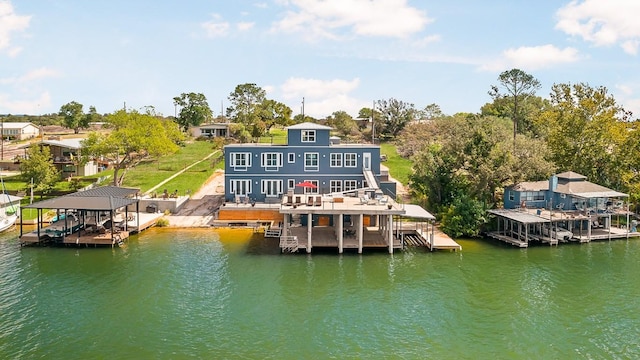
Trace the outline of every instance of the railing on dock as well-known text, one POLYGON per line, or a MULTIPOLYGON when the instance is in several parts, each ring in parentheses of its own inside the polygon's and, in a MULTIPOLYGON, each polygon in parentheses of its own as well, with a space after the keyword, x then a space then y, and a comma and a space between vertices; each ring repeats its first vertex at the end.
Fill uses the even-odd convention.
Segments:
POLYGON ((264 233, 264 237, 274 237, 276 238, 281 236, 282 229, 278 228, 269 228, 271 229, 266 229, 264 233))
POLYGON ((297 236, 281 236, 280 239, 280 247, 282 252, 285 253, 285 252, 292 253, 297 252, 299 248, 297 236))

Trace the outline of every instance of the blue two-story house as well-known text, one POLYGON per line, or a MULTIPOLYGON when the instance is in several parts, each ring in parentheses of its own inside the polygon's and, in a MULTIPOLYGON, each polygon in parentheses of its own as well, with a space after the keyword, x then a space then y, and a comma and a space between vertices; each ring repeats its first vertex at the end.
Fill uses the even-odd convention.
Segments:
POLYGON ((287 141, 286 145, 255 143, 232 144, 224 146, 225 160, 225 200, 229 202, 248 199, 253 202, 274 202, 285 194, 292 192, 310 194, 343 194, 360 190, 376 190, 395 198, 396 190, 395 182, 386 181, 381 177, 380 164, 380 146, 371 144, 345 144, 330 134, 332 127, 307 122, 287 127, 287 141))

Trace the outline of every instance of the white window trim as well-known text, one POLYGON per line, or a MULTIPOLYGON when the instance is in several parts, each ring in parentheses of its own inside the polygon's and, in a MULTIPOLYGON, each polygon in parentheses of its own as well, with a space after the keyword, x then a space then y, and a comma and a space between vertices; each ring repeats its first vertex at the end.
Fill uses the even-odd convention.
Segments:
POLYGON ((288 153, 288 163, 295 163, 295 153, 288 153))
POLYGON ((358 188, 357 185, 357 180, 344 180, 343 185, 343 191, 350 191, 355 190, 358 188), (350 186, 347 185, 349 184, 350 186))
POLYGON ((330 156, 330 167, 335 168, 341 168, 343 164, 343 154, 341 153, 331 153, 330 156), (334 164, 334 160, 336 160, 336 164, 334 164), (335 159, 334 157, 335 155, 335 159))
POLYGON ((349 168, 353 168, 357 167, 357 154, 355 153, 345 153, 344 156, 344 162, 343 160, 344 167, 349 168), (349 165, 347 162, 347 158, 348 156, 352 156, 354 157, 353 162, 354 160, 354 164, 353 165, 349 165))
POLYGON ((341 192, 343 191, 342 180, 330 180, 330 192, 333 193, 337 192, 341 192))
POLYGON ((261 154, 261 164, 265 171, 278 171, 283 165, 282 153, 274 152, 265 152, 261 154), (276 155, 276 165, 268 165, 267 162, 267 157, 270 155, 276 155))
POLYGON ((231 152, 230 155, 230 165, 234 170, 235 171, 247 171, 247 169, 251 167, 251 159, 252 157, 250 152, 231 152), (240 165, 236 164, 236 155, 244 155, 245 165, 240 165))
POLYGON ((315 130, 301 130, 301 142, 304 143, 315 143, 316 141, 316 135, 317 135, 315 130), (309 138, 311 138, 314 140, 309 140, 309 138))
POLYGON ((266 196, 271 197, 276 197, 283 194, 283 181, 281 180, 263 180, 265 179, 261 180, 261 194, 267 194, 267 185, 271 183, 276 183, 278 188, 277 190, 277 194, 271 194, 266 196))
POLYGON ((313 184, 317 187, 314 188, 310 187, 305 187, 304 189, 304 193, 307 194, 318 194, 319 192, 319 181, 317 180, 304 180, 304 182, 308 182, 313 184))
POLYGON ((319 153, 315 152, 311 153, 311 152, 307 153, 304 153, 304 170, 305 172, 310 171, 319 171, 319 164, 320 160, 319 153), (316 165, 307 165, 307 155, 316 155, 316 165))
POLYGON ((247 196, 252 193, 252 183, 250 179, 233 179, 235 180, 230 180, 230 194, 234 195, 247 196), (237 194, 237 185, 241 183, 245 183, 246 193, 241 193, 237 194))

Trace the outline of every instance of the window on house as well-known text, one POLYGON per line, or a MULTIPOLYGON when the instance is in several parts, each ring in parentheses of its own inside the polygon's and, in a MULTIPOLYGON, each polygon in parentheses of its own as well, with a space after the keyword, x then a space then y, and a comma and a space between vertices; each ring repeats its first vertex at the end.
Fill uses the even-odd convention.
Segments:
POLYGON ((355 180, 345 180, 344 183, 344 191, 349 191, 357 189, 357 181, 355 180))
POLYGON ((347 167, 357 167, 357 154, 355 153, 347 153, 345 154, 344 155, 344 166, 347 167))
POLYGON ((251 167, 251 153, 246 152, 248 153, 231 153, 230 156, 230 166, 234 168, 234 170, 245 170, 249 167, 251 167))
POLYGON ((282 168, 282 153, 262 153, 262 167, 264 167, 266 171, 277 171, 281 166, 282 168))
POLYGON ((342 167, 342 154, 340 153, 331 153, 330 156, 330 167, 342 167))
POLYGON ((342 190, 342 181, 340 180, 330 180, 330 192, 333 193, 341 192, 342 190))
POLYGON ((307 171, 318 171, 319 169, 319 154, 317 153, 305 153, 304 155, 305 159, 304 170, 307 171))
POLYGON ((305 187, 304 189, 304 193, 307 194, 318 194, 319 192, 319 181, 317 180, 304 180, 304 182, 308 182, 316 186, 314 187, 305 187))
POLYGON ((315 130, 302 130, 301 133, 301 141, 304 142, 315 142, 316 140, 316 134, 315 130))
POLYGON ((251 180, 245 179, 240 179, 238 180, 231 180, 230 183, 230 194, 240 195, 245 196, 251 193, 251 180))
POLYGON ((283 193, 283 191, 282 187, 283 183, 282 180, 261 180, 261 193, 266 195, 268 197, 275 197, 283 193))
POLYGON ((288 179, 287 181, 288 185, 288 189, 291 190, 291 189, 295 189, 295 180, 293 179, 288 179))
POLYGON ((288 163, 295 163, 295 153, 288 153, 288 163))
POLYGON ((509 191, 509 200, 511 201, 515 201, 515 192, 513 191, 509 191))

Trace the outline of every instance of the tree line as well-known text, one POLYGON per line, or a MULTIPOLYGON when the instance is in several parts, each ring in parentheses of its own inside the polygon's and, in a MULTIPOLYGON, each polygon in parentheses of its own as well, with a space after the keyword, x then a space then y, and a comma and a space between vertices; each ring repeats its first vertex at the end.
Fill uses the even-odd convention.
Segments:
POLYGON ((464 113, 436 117, 427 123, 414 123, 405 128, 397 140, 399 151, 405 156, 413 158, 414 166, 410 187, 414 198, 439 216, 444 231, 453 236, 478 236, 484 222, 487 208, 501 207, 505 187, 524 181, 547 180, 552 173, 572 171, 585 175, 589 181, 629 194, 633 208, 640 201, 640 121, 632 119, 632 114, 619 105, 605 87, 593 87, 585 83, 553 85, 548 100, 534 94, 541 84, 532 76, 518 69, 503 72, 498 78, 499 84, 491 87, 489 93, 494 101, 484 105, 478 114, 464 113))
POLYGON ((127 169, 148 156, 159 156, 176 150, 188 128, 210 122, 230 122, 230 134, 238 141, 246 142, 266 134, 274 127, 282 127, 306 121, 322 122, 335 129, 335 134, 352 141, 388 141, 396 144, 399 154, 414 161, 410 184, 413 199, 435 213, 441 221, 443 230, 453 236, 477 236, 484 222, 486 210, 501 204, 505 187, 524 181, 546 180, 553 173, 572 171, 586 175, 590 181, 630 194, 630 201, 636 205, 640 199, 640 122, 618 104, 605 87, 593 87, 585 83, 553 85, 547 99, 536 95, 542 84, 534 77, 519 69, 512 69, 499 74, 496 85, 490 86, 488 93, 492 101, 485 104, 478 113, 444 114, 436 103, 418 110, 413 104, 393 98, 374 101, 371 108, 362 108, 355 118, 341 109, 322 119, 316 119, 304 114, 293 115, 293 111, 284 104, 267 97, 265 90, 252 83, 238 84, 228 97, 230 105, 225 114, 214 118, 204 93, 183 93, 173 98, 176 109, 174 116, 161 116, 151 105, 140 111, 122 109, 111 114, 99 115, 92 106, 86 114, 81 104, 71 102, 62 106, 56 116, 67 127, 77 132, 88 127, 91 121, 105 121, 105 126, 114 130, 109 134, 91 133, 85 143, 87 156, 107 156, 116 159, 114 183, 120 183, 127 169))

